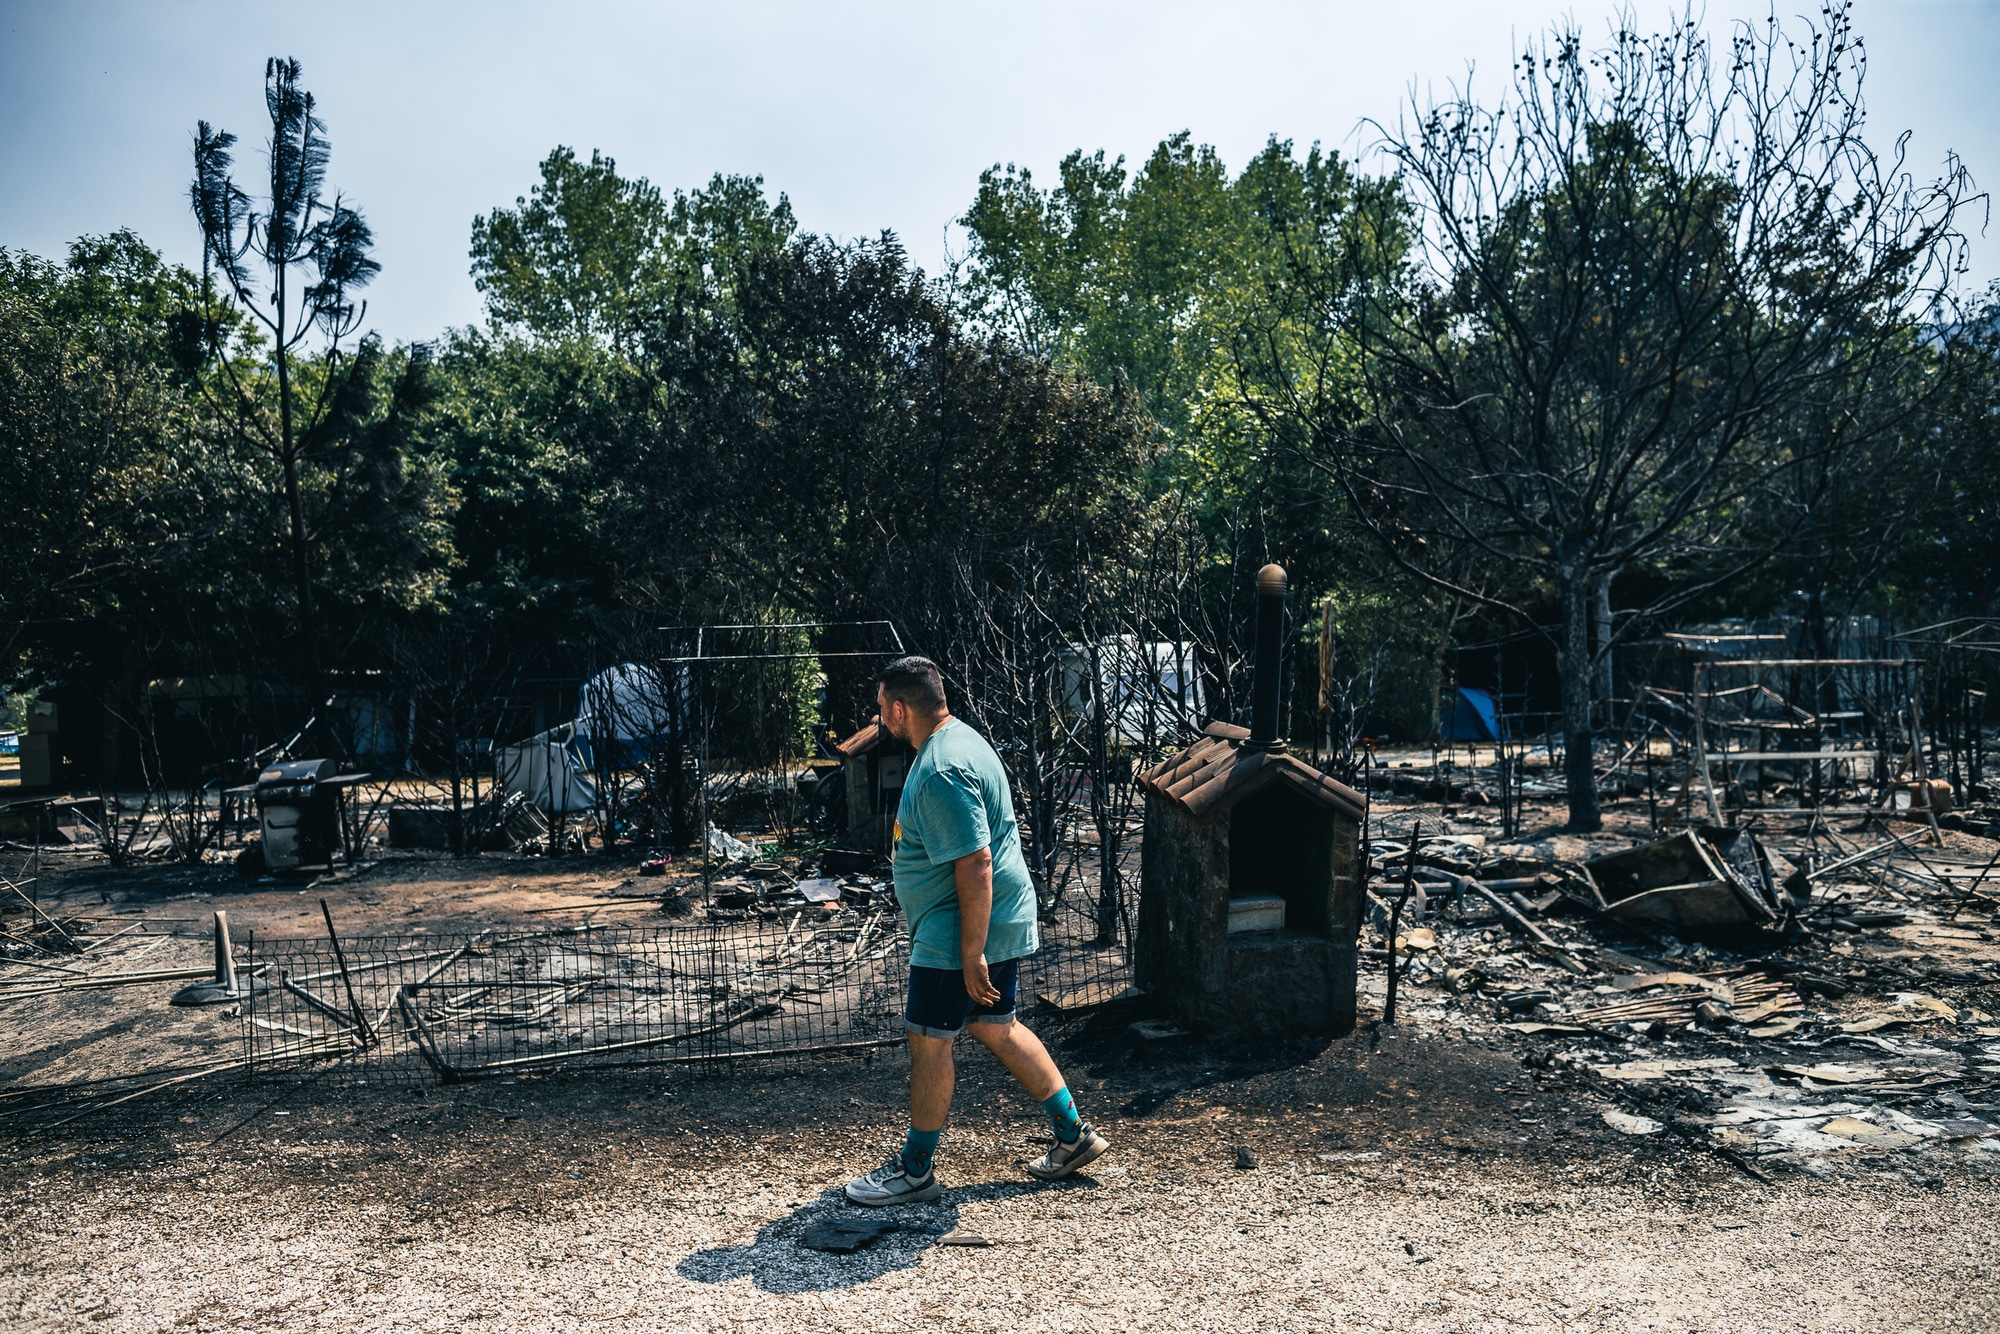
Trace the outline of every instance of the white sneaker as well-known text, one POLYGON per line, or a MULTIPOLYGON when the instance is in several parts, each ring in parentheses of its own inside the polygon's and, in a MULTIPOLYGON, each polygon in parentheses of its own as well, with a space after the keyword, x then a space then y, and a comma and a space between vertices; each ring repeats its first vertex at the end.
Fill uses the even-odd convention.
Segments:
POLYGON ((920 1177, 912 1176, 907 1170, 898 1151, 882 1166, 847 1183, 845 1190, 846 1197, 855 1204, 870 1207, 880 1207, 911 1203, 929 1203, 939 1199, 942 1191, 933 1171, 927 1171, 920 1177))
POLYGON ((1026 1170, 1032 1175, 1043 1180, 1056 1180, 1069 1176, 1095 1160, 1109 1148, 1109 1143, 1089 1122, 1081 1123, 1078 1139, 1070 1144, 1058 1140, 1042 1158, 1026 1165, 1026 1170))

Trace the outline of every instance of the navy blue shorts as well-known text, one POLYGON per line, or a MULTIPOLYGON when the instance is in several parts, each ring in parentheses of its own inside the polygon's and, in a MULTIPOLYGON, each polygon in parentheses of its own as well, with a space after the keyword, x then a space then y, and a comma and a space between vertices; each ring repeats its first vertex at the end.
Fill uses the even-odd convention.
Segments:
POLYGON ((965 989, 963 970, 935 968, 912 965, 904 1024, 908 1032, 936 1038, 955 1038, 967 1023, 1006 1023, 1015 1019, 1019 959, 1012 959, 989 965, 989 979, 1000 995, 994 1006, 977 1005, 965 989))

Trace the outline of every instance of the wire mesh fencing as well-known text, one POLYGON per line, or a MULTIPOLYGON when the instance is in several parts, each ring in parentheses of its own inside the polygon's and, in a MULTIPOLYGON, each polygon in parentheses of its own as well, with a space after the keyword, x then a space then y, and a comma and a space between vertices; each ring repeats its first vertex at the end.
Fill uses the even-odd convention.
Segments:
MULTIPOLYGON (((329 1064, 389 1082, 461 1079, 542 1070, 657 1065, 724 1067, 747 1060, 817 1059, 901 1044, 909 950, 902 915, 892 902, 858 906, 726 912, 658 926, 584 926, 525 931, 497 929, 461 935, 250 940, 238 966, 262 985, 242 1004, 244 1054, 253 1075, 319 1069, 329 1064)), ((1081 895, 1044 917, 1042 949, 1023 967, 1020 1004, 1027 1016, 1045 1007, 1069 1015, 1116 998, 1131 980, 1123 933, 1100 940, 1096 906, 1081 895)))
POLYGON ((1055 892, 1040 914, 1040 949, 1023 969, 1023 1011, 1042 1006, 1069 1015, 1088 1010, 1125 995, 1133 980, 1131 945, 1135 936, 1139 885, 1140 838, 1136 829, 1124 830, 1108 856, 1101 855, 1100 836, 1079 820, 1059 854, 1055 892))
POLYGON ((690 1063, 861 1049, 898 1040, 907 948, 894 910, 878 908, 812 921, 804 911, 782 920, 704 921, 658 927, 576 927, 526 933, 490 931, 467 935, 252 942, 247 961, 268 985, 244 1006, 244 1038, 252 1071, 267 1072, 336 1060, 395 1079, 458 1078, 558 1067, 690 1063))

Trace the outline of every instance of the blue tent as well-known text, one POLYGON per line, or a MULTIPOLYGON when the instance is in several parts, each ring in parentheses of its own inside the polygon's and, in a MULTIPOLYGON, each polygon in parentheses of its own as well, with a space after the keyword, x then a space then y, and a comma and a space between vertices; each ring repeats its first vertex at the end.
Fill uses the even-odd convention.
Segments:
POLYGON ((1455 698, 1446 706, 1441 723, 1441 739, 1481 742, 1498 742, 1504 738, 1504 729, 1493 694, 1481 689, 1458 687, 1455 698))

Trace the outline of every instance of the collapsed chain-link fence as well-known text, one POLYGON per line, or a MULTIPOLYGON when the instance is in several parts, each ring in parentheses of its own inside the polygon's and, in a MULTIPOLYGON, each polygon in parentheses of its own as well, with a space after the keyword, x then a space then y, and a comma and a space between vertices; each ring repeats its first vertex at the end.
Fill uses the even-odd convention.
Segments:
POLYGON ((248 960, 268 986, 244 1005, 245 1035, 253 1070, 266 1071, 336 1060, 392 1078, 459 1078, 556 1066, 694 1063, 812 1051, 860 1050, 896 1037, 906 948, 893 910, 845 911, 814 922, 803 909, 782 920, 703 921, 657 927, 582 927, 526 932, 489 931, 468 935, 252 942, 248 960))
MULTIPOLYGON (((665 925, 491 930, 459 935, 250 940, 238 966, 263 984, 242 1006, 245 1053, 253 1073, 318 1070, 332 1065, 365 1078, 412 1082, 570 1069, 642 1065, 727 1068, 737 1063, 823 1059, 901 1045, 909 950, 902 916, 893 903, 715 910, 665 925)), ((1025 1018, 1076 1015, 1117 998, 1131 982, 1125 922, 1103 939, 1097 901, 1081 895, 1059 901, 1042 919, 1043 946, 1022 968, 1019 1004, 1025 1018)))

